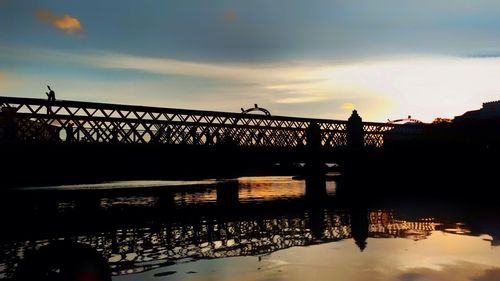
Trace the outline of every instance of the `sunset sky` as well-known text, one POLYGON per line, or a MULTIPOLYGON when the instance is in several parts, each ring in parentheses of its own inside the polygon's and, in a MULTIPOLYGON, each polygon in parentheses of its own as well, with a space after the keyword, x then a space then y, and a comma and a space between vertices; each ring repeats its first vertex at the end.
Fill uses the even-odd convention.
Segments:
POLYGON ((419 1, 386 0, 368 1, 304 0, 160 1, 61 1, 0 0, 0 96, 45 97, 46 84, 54 87, 58 99, 123 103, 239 112, 241 107, 250 107, 257 103, 277 115, 346 119, 354 107, 366 121, 383 121, 408 116, 430 122, 436 117, 452 117, 468 110, 480 108, 482 102, 500 99, 500 1, 423 0, 419 1))

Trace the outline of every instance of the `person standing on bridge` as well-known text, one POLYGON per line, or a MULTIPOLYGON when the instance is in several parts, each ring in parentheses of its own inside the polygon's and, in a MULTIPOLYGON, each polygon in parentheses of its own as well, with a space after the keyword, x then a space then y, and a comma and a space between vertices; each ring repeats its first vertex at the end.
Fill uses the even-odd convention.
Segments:
POLYGON ((47 86, 49 90, 49 92, 46 92, 47 98, 48 96, 48 101, 52 101, 52 102, 56 100, 55 95, 55 91, 52 90, 48 84, 47 86))
MULTIPOLYGON (((52 90, 48 84, 47 86, 49 90, 49 92, 46 92, 47 98, 48 96, 48 101, 50 102, 54 102, 56 100, 55 97, 55 91, 52 90)), ((49 105, 47 105, 47 114, 51 114, 53 113, 51 109, 51 106, 49 105)))

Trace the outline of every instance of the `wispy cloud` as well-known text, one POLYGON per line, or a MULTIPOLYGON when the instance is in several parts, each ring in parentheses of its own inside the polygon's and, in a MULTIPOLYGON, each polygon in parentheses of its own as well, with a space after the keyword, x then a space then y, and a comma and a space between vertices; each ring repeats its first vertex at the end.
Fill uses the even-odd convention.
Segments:
MULTIPOLYGON (((342 116, 355 107, 366 120, 388 120, 410 115, 425 121, 431 121, 436 117, 453 117, 471 109, 479 108, 484 101, 498 99, 500 91, 499 77, 500 69, 500 58, 470 58, 419 56, 378 59, 365 62, 354 62, 339 64, 327 61, 317 62, 285 62, 277 64, 256 64, 214 63, 180 60, 168 58, 144 57, 126 54, 99 52, 73 53, 38 50, 34 52, 11 50, 7 52, 0 51, 0 57, 19 57, 19 59, 44 61, 50 63, 72 64, 79 68, 83 66, 113 70, 128 70, 163 75, 168 77, 185 76, 193 81, 212 80, 216 86, 210 89, 183 84, 195 102, 203 100, 208 92, 221 94, 217 96, 219 103, 230 99, 238 103, 261 103, 265 101, 278 107, 310 108, 309 112, 315 115, 319 114, 314 108, 321 104, 322 107, 330 107, 331 116, 342 116)), ((207 103, 201 104, 195 107, 204 108, 207 103)), ((183 91, 184 88, 176 88, 176 91, 183 91)), ((324 116, 328 113, 320 113, 324 116)))
POLYGON ((271 100, 277 103, 307 103, 338 98, 332 94, 332 86, 326 81, 321 81, 316 78, 323 70, 321 65, 304 63, 278 64, 227 64, 203 63, 164 58, 141 57, 123 54, 95 53, 91 54, 70 55, 66 54, 48 55, 58 60, 108 69, 118 69, 140 71, 169 76, 174 75, 213 79, 244 85, 246 88, 250 87, 255 91, 261 91, 271 96, 271 100))
POLYGON ((301 95, 297 96, 291 96, 280 98, 273 100, 277 103, 291 104, 298 103, 300 104, 305 103, 317 102, 319 101, 331 99, 329 98, 324 96, 304 95, 301 95))
POLYGON ((49 24, 58 29, 63 31, 68 34, 73 34, 79 32, 83 30, 80 20, 68 14, 65 14, 61 16, 57 16, 53 14, 50 10, 45 9, 41 9, 36 12, 37 18, 42 22, 49 24))
POLYGON ((143 57, 124 54, 104 53, 97 53, 93 54, 87 54, 66 56, 66 58, 77 63, 91 65, 91 66, 112 69, 121 69, 136 70, 165 75, 179 75, 218 79, 228 79, 247 83, 254 82, 285 81, 305 81, 314 80, 314 74, 317 70, 309 66, 296 64, 296 65, 256 64, 235 64, 213 63, 203 63, 191 61, 185 61, 167 58, 143 57))

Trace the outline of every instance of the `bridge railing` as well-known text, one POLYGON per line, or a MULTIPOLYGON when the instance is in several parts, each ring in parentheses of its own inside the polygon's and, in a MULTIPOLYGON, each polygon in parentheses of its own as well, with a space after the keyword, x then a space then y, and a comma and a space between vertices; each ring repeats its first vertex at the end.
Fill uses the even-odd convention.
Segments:
MULTIPOLYGON (((0 124, 0 138, 12 137, 19 141, 69 141, 95 143, 145 143, 204 145, 216 145, 220 144, 244 146, 282 147, 298 147, 306 145, 306 130, 312 122, 318 124, 321 130, 321 143, 323 147, 339 147, 347 145, 346 137, 347 121, 276 116, 179 109, 69 101, 60 101, 50 102, 46 100, 26 98, 0 97, 1 115, 4 117, 0 124), (6 120, 12 120, 16 121, 10 123, 6 120)), ((365 146, 382 147, 384 133, 394 128, 394 124, 364 122, 363 125, 365 146)))

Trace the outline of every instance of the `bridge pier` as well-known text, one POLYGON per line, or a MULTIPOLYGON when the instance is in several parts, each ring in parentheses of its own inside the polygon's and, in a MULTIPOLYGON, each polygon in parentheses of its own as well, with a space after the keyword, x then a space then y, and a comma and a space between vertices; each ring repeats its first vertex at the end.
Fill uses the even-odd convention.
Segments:
POLYGON ((310 228, 311 232, 312 235, 315 240, 321 240, 324 238, 325 228, 326 230, 325 219, 325 209, 322 207, 318 207, 314 208, 309 209, 307 213, 308 215, 308 227, 310 228))
POLYGON ((100 196, 85 196, 82 198, 77 200, 76 203, 76 208, 80 211, 78 212, 89 214, 89 218, 91 223, 93 219, 90 219, 91 216, 97 214, 101 211, 101 200, 100 196))
POLYGON ((230 181, 232 182, 227 182, 219 184, 216 187, 216 191, 217 195, 216 200, 218 206, 223 207, 233 207, 238 205, 239 201, 239 185, 237 181, 230 181))
POLYGON ((158 197, 158 199, 156 203, 156 206, 161 209, 167 210, 174 209, 175 207, 175 193, 173 192, 162 192, 158 197))
POLYGON ((346 130, 347 146, 351 149, 362 149, 364 146, 364 134, 362 118, 358 115, 357 110, 353 110, 352 114, 349 118, 347 122, 346 130))
POLYGON ((350 216, 351 233, 356 245, 359 247, 360 251, 362 251, 366 248, 367 244, 366 239, 367 241, 369 229, 368 211, 364 208, 355 208, 351 209, 349 214, 350 216))
POLYGON ((326 190, 325 165, 321 155, 321 128, 317 123, 311 122, 306 130, 306 142, 307 156, 305 182, 306 180, 306 197, 312 199, 320 199, 326 197, 326 190))
POLYGON ((324 174, 325 173, 311 171, 307 175, 306 173, 305 182, 306 187, 305 190, 305 194, 306 198, 313 200, 320 200, 325 199, 327 195, 326 186, 326 178, 324 174))

